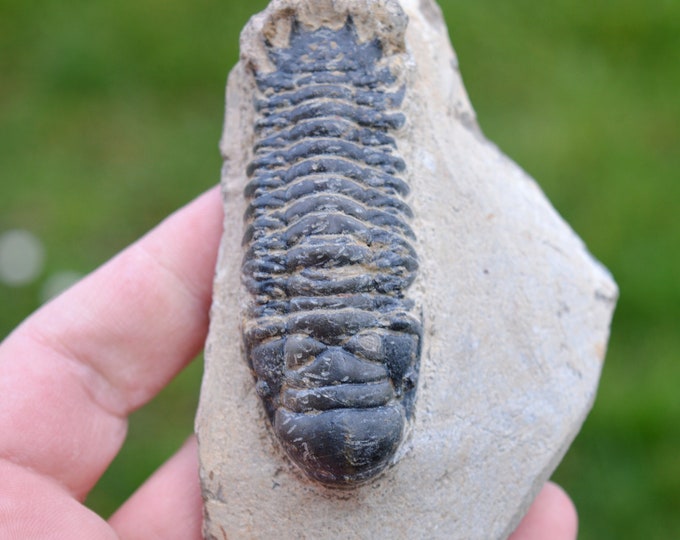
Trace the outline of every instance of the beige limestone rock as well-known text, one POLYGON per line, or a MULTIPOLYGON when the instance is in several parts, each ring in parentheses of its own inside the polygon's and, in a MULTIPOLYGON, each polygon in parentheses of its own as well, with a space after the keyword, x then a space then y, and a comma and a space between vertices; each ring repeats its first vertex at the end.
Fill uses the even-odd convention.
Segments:
MULTIPOLYGON (((244 293, 240 281, 246 163, 252 158, 253 84, 240 61, 230 75, 227 90, 227 110, 221 149, 225 159, 222 180, 225 208, 225 228, 216 275, 210 334, 205 351, 205 371, 196 428, 199 437, 206 539, 279 538, 491 539, 508 537, 565 453, 592 405, 605 352, 611 318, 618 292, 614 281, 552 207, 534 181, 481 135, 462 82, 439 9, 432 0, 401 0, 409 20, 404 44, 394 43, 407 54, 408 83, 403 110, 409 122, 398 138, 399 152, 405 158, 421 271, 411 291, 423 308, 425 334, 415 420, 396 464, 372 482, 350 491, 333 490, 313 483, 290 464, 270 432, 242 351, 240 329, 244 293)), ((294 8, 302 20, 337 25, 337 13, 354 15, 361 33, 390 32, 399 7, 391 0, 274 0, 266 12, 255 17, 242 35, 242 59, 264 59, 260 31, 272 39, 283 39, 278 15, 294 8)))

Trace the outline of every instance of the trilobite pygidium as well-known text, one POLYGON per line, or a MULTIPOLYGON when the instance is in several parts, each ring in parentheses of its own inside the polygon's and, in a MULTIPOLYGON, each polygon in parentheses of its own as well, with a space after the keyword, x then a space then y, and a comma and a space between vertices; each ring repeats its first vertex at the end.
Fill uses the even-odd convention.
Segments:
POLYGON ((373 477, 389 465, 404 435, 406 425, 413 412, 422 334, 420 319, 413 314, 415 303, 404 296, 417 271, 417 256, 410 242, 415 237, 407 222, 412 212, 404 201, 409 187, 399 175, 406 167, 392 135, 404 125, 405 117, 399 110, 405 91, 404 82, 385 59, 380 38, 360 41, 352 17, 344 16, 339 27, 308 28, 293 16, 288 43, 283 47, 265 43, 274 70, 249 66, 256 85, 253 159, 247 169, 249 181, 244 191, 249 203, 245 217, 243 280, 251 296, 243 325, 245 352, 257 380, 257 389, 275 432, 290 458, 310 477, 331 486, 353 486, 373 477))

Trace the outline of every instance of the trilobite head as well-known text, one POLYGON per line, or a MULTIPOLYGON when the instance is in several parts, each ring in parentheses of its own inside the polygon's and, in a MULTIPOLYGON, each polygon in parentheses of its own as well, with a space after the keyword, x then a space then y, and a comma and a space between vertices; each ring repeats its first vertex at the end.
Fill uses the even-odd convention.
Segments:
POLYGON ((331 21, 310 23, 286 12, 289 25, 284 33, 271 22, 265 38, 270 69, 258 69, 258 62, 249 63, 256 85, 253 158, 246 171, 250 179, 244 191, 249 202, 245 217, 243 281, 250 297, 243 328, 246 356, 256 378, 256 387, 274 432, 289 457, 311 478, 330 486, 351 487, 371 479, 392 463, 413 412, 422 335, 421 324, 406 293, 418 270, 417 255, 411 244, 415 237, 408 224, 411 212, 404 198, 409 187, 400 176, 407 166, 398 153, 395 132, 406 122, 400 107, 405 90, 400 73, 385 58, 385 24, 368 36, 366 13, 359 32, 352 13, 342 11, 331 21))

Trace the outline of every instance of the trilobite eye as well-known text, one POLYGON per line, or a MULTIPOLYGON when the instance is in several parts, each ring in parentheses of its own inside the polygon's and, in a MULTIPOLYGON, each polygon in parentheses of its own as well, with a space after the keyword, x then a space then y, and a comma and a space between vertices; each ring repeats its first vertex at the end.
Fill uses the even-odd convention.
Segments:
POLYGON ((287 336, 284 346, 284 359, 287 368, 296 368, 309 363, 318 355, 322 352, 327 349, 327 346, 319 341, 301 334, 287 336))
POLYGON ((402 380, 402 392, 407 392, 411 390, 415 387, 415 383, 414 379, 415 375, 411 370, 408 374, 406 374, 402 380))
POLYGON ((370 356, 379 356, 381 351, 382 341, 378 335, 373 333, 366 333, 358 336, 358 340, 360 347, 370 356))
POLYGON ((272 395, 272 391, 268 383, 263 380, 259 380, 256 384, 256 391, 258 395, 262 398, 268 398, 272 395))

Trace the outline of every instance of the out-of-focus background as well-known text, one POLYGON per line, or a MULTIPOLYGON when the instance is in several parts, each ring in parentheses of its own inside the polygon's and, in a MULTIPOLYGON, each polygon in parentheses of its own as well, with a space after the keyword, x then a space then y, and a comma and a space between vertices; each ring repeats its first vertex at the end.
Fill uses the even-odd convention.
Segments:
MULTIPOLYGON (((670 0, 604 0, 592 2, 514 0, 441 1, 469 94, 485 134, 536 178, 555 206, 612 274, 622 289, 596 406, 554 478, 572 494, 580 513, 582 539, 671 538, 680 536, 680 171, 680 3, 670 0)), ((266 6, 264 0, 236 1, 121 0, 117 2, 0 0, 0 339, 54 293, 106 260, 170 213, 218 181, 220 166, 217 144, 221 131, 225 77, 238 56, 238 34, 250 15, 266 6)), ((200 358, 149 405, 132 416, 127 444, 87 501, 91 507, 107 516, 191 433, 201 374, 200 358)))

